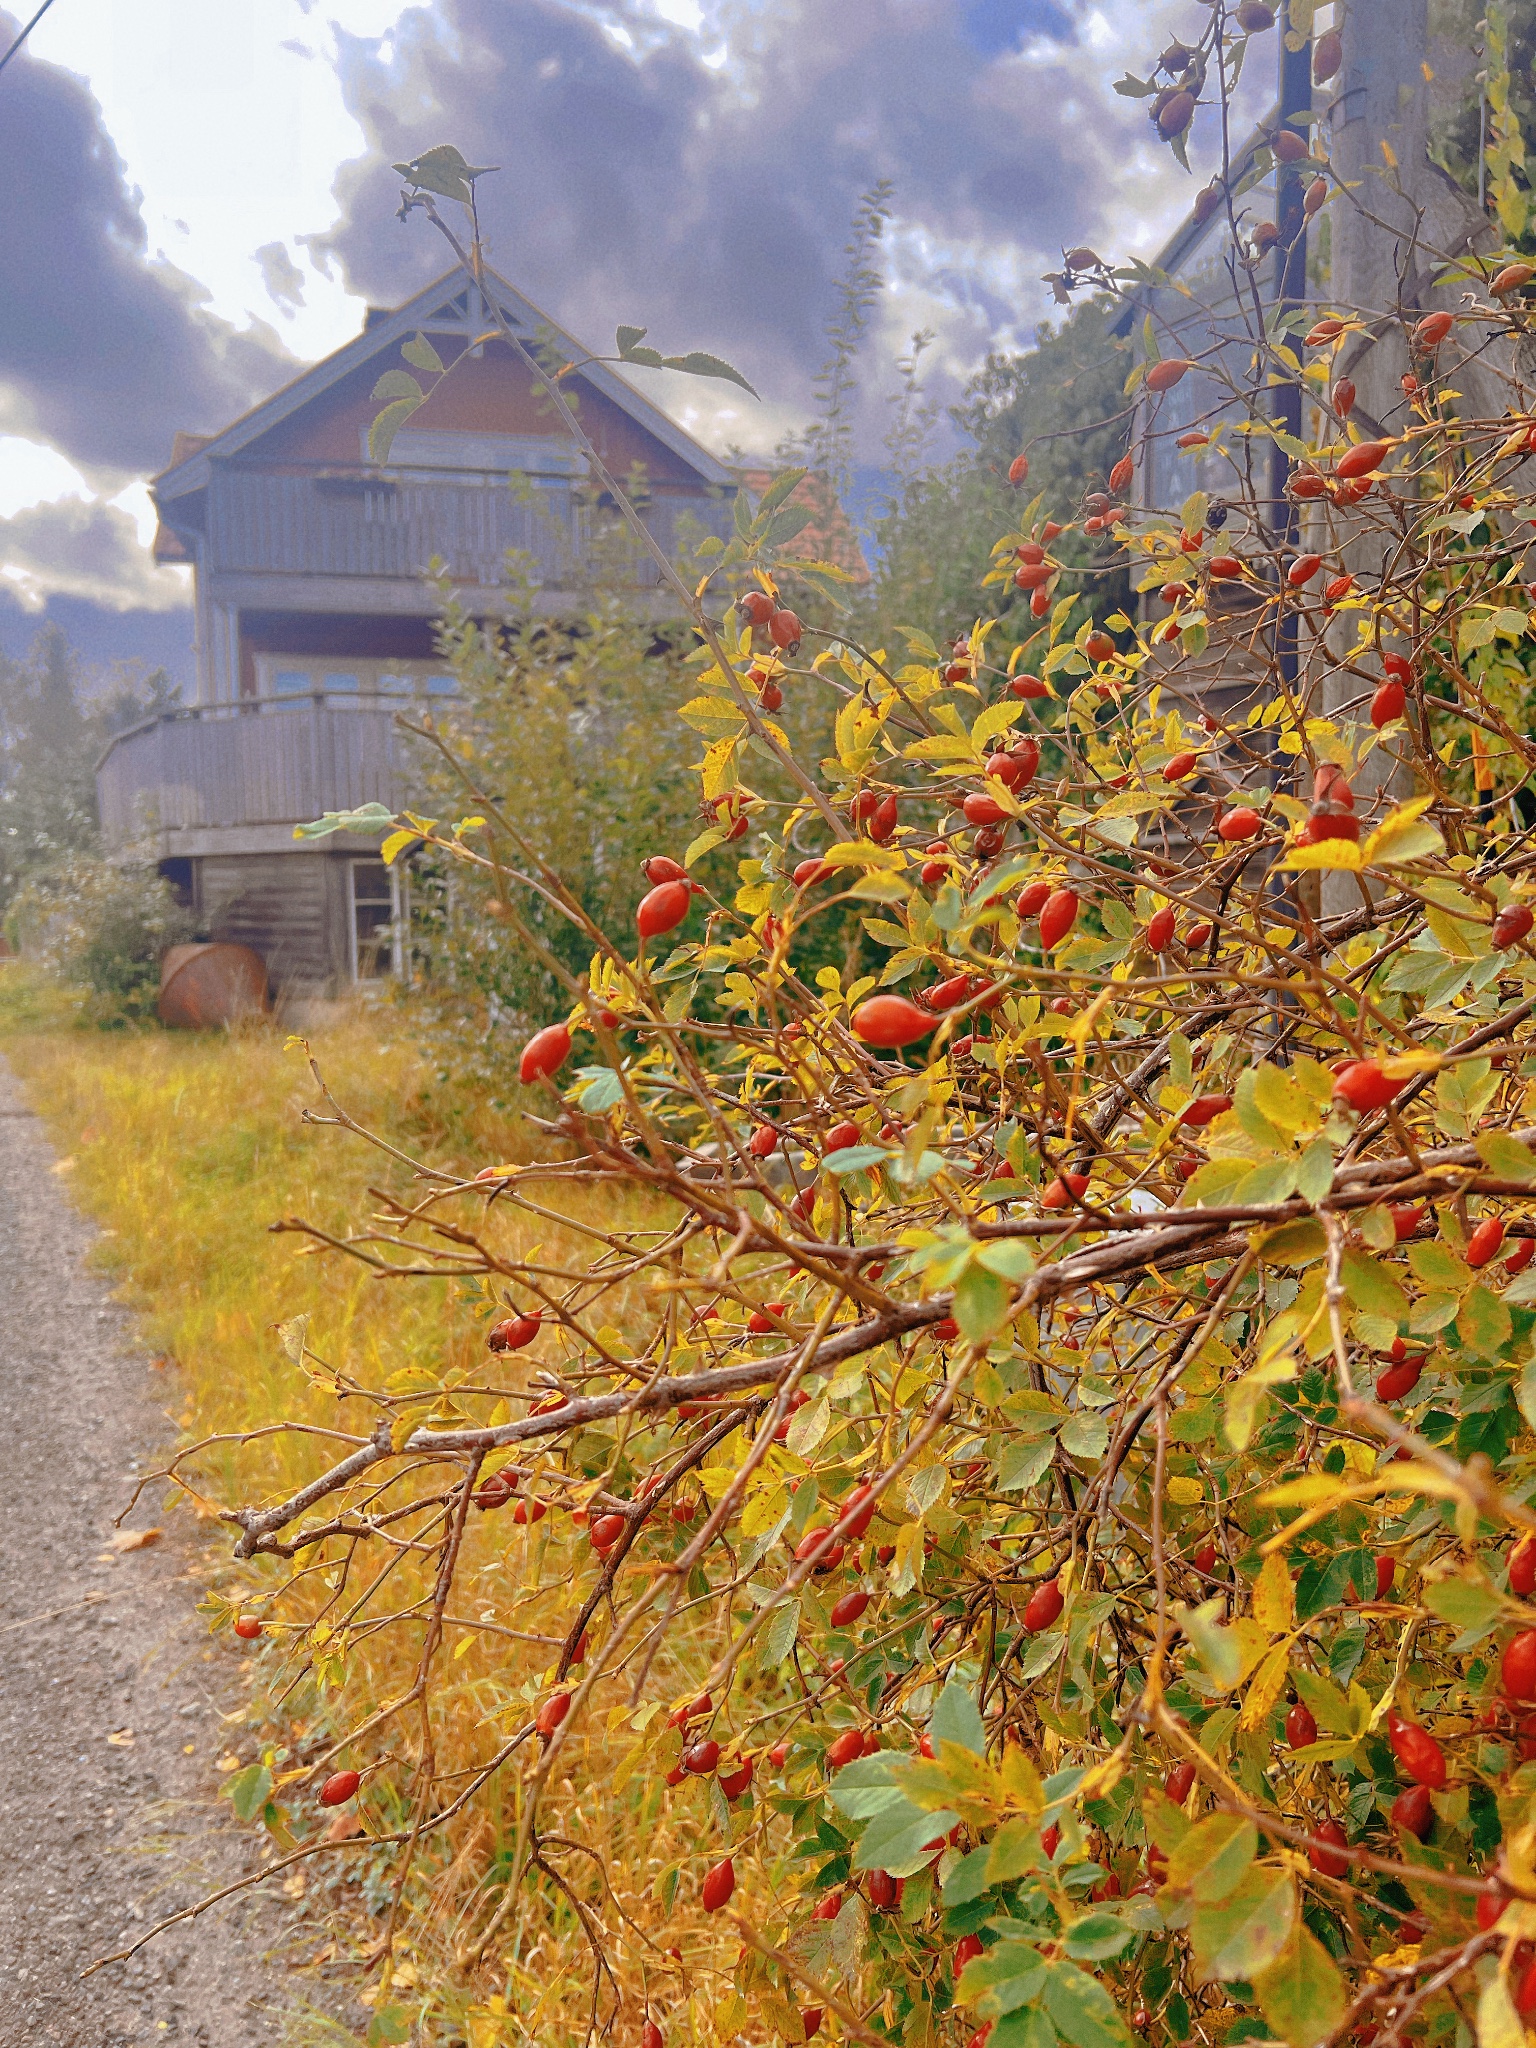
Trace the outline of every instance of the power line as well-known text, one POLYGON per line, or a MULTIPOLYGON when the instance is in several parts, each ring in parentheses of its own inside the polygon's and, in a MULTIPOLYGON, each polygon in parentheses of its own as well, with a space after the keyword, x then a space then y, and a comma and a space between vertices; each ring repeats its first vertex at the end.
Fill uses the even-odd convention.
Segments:
POLYGON ((53 3, 53 0, 43 0, 35 14, 26 24, 0 59, 0 72, 2 72, 25 42, 30 33, 53 3))

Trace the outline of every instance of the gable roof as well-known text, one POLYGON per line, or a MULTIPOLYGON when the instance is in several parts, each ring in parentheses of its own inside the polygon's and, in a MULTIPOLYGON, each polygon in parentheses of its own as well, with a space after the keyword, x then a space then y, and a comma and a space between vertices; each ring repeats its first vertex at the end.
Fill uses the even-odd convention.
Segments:
MULTIPOLYGON (((170 465, 153 480, 154 496, 163 501, 206 488, 214 460, 233 456, 378 356, 393 355, 414 333, 451 334, 467 340, 486 332, 485 298, 492 299, 515 334, 529 342, 546 337, 577 361, 588 355, 579 342, 494 272, 486 270, 484 293, 456 269, 435 281, 393 312, 373 319, 361 333, 213 436, 177 435, 170 465)), ((733 488, 737 476, 674 420, 603 363, 585 362, 577 374, 712 486, 733 488)))

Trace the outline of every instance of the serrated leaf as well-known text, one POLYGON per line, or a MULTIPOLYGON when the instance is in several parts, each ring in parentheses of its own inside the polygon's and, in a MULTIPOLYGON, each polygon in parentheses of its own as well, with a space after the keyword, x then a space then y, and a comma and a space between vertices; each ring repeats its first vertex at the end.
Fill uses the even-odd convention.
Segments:
POLYGON ((438 375, 444 374, 445 367, 438 353, 424 334, 417 333, 402 345, 401 353, 406 361, 421 371, 438 375))
POLYGON ((417 380, 402 369, 389 369, 380 376, 373 388, 371 396, 374 401, 408 399, 419 405, 424 400, 424 394, 417 380))
POLYGON ((1212 1902, 1228 1896, 1245 1876, 1258 1852, 1258 1834, 1252 1823, 1234 1814, 1213 1814, 1194 1824, 1169 1856, 1166 1883, 1172 1889, 1189 1892, 1197 1902, 1212 1902))
POLYGON ((395 437, 399 430, 421 405, 423 401, 419 394, 414 398, 400 397, 384 407, 369 425, 368 445, 370 461, 381 465, 386 462, 395 437))
POLYGON ((747 379, 729 363, 711 353, 694 351, 681 356, 666 357, 661 359, 663 366, 688 374, 730 381, 746 391, 756 399, 759 395, 747 379))
POLYGON ((979 1757, 986 1752, 985 1726, 972 1695, 957 1678, 951 1677, 941 1693, 929 1724, 929 1733, 935 1745, 951 1741, 979 1757))
POLYGON ((1505 1132, 1490 1132, 1478 1136, 1475 1142, 1477 1152, 1491 1171, 1500 1178, 1522 1185, 1536 1184, 1536 1152, 1505 1132))

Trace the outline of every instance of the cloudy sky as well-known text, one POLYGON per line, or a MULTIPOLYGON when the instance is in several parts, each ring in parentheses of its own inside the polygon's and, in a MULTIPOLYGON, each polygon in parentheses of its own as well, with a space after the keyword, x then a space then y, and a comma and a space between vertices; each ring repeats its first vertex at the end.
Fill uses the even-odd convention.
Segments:
MULTIPOLYGON (((600 342, 630 319, 668 348, 709 347, 736 360, 765 397, 759 408, 673 381, 666 401, 714 446, 762 449, 806 416, 853 206, 877 177, 894 180, 897 216, 886 249, 888 288, 865 370, 867 459, 878 461, 880 398, 914 328, 933 329, 936 389, 952 396, 989 348, 1024 345, 1049 307, 1039 276, 1083 240, 1112 255, 1152 253, 1194 189, 1152 139, 1143 109, 1110 89, 1125 68, 1146 72, 1173 31, 1202 17, 1196 0, 436 0, 56 0, 0 81, 0 276, 0 647, 16 651, 45 616, 56 616, 96 654, 158 654, 188 643, 184 577, 149 563, 147 478, 165 463, 175 427, 211 430, 357 331, 366 304, 392 304, 445 267, 424 222, 398 223, 392 162, 446 138, 501 172, 483 187, 492 262, 577 334, 600 342)), ((0 8, 0 44, 17 24, 0 8)))

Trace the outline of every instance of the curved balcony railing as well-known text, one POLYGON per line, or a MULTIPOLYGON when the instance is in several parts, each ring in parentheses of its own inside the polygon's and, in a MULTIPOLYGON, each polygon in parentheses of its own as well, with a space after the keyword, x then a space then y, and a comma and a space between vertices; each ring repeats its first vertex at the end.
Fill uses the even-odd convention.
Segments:
POLYGON ((266 700, 173 711, 115 736, 98 765, 96 779, 101 826, 108 848, 121 848, 148 831, 164 834, 183 830, 295 824, 376 801, 396 810, 407 800, 406 739, 393 724, 397 705, 319 698, 266 700))

